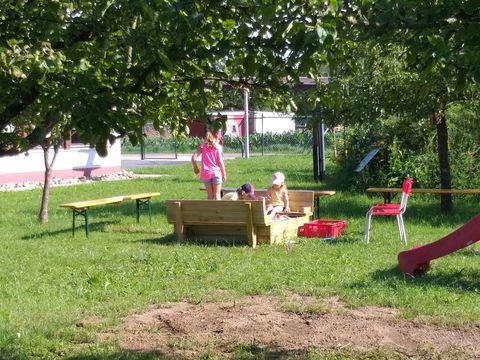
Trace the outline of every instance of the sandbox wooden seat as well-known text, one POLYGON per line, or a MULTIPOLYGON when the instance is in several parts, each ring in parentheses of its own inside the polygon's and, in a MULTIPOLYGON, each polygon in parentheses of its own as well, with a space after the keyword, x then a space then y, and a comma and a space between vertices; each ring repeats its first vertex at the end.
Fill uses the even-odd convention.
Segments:
MULTIPOLYGON (((320 216, 320 197, 336 195, 336 191, 328 190, 293 190, 289 189, 287 193, 292 194, 294 203, 298 193, 307 192, 313 192, 314 198, 313 215, 314 219, 318 219, 320 216)), ((235 192, 238 188, 228 187, 222 187, 221 192, 222 196, 229 192, 235 192)), ((255 189, 255 193, 257 197, 260 196, 266 196, 267 192, 267 189, 255 189)), ((206 189, 201 189, 204 190, 206 189)))
POLYGON ((290 238, 297 236, 298 227, 309 221, 312 212, 314 197, 313 192, 304 191, 296 193, 289 192, 291 212, 285 215, 284 220, 272 220, 271 216, 264 213, 264 200, 240 200, 236 201, 220 200, 166 200, 167 216, 167 222, 174 225, 174 230, 179 241, 183 241, 188 238, 206 240, 246 240, 250 246, 254 247, 258 244, 269 244, 280 243, 290 238))

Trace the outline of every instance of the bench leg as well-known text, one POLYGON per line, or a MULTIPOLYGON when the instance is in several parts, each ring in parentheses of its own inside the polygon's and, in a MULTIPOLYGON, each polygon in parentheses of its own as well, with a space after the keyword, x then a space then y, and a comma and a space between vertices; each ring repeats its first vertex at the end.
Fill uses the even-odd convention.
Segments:
POLYGON ((390 192, 385 192, 384 195, 384 204, 389 204, 391 203, 392 195, 390 192))
POLYGON ((86 208, 85 211, 85 221, 86 233, 87 238, 89 234, 89 208, 86 208))
POLYGON ((72 230, 72 235, 75 236, 76 218, 78 216, 83 216, 85 221, 85 227, 86 235, 88 238, 89 232, 89 210, 90 209, 87 208, 83 209, 73 209, 73 213, 72 230))
POLYGON ((75 229, 76 223, 75 225, 76 215, 76 210, 74 209, 72 209, 73 218, 72 221, 72 236, 75 236, 75 229))
POLYGON ((148 210, 149 220, 150 226, 152 222, 151 217, 151 199, 149 198, 146 199, 136 199, 136 219, 137 223, 139 223, 140 215, 140 211, 143 206, 146 206, 148 210))
POLYGON ((140 213, 140 199, 137 199, 136 202, 136 222, 139 223, 140 213))

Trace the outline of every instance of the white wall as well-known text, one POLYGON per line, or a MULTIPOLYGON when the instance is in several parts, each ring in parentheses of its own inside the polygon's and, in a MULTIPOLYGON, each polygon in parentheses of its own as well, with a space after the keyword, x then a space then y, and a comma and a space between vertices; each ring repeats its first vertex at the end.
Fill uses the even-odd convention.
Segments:
MULTIPOLYGON (((255 133, 269 132, 272 133, 282 133, 295 130, 295 122, 293 119, 293 114, 274 112, 256 111, 254 112, 250 112, 249 118, 251 129, 255 133), (263 115, 263 121, 261 120, 263 115)), ((235 130, 236 122, 234 118, 243 117, 244 113, 240 111, 221 111, 221 115, 227 115, 226 130, 225 135, 232 136, 235 130)))
MULTIPOLYGON (((121 145, 120 141, 116 141, 108 150, 108 157, 102 158, 96 153, 95 149, 91 149, 87 146, 75 144, 69 149, 60 149, 53 167, 53 177, 69 178, 74 177, 105 175, 121 171, 121 145)), ((0 183, 27 181, 43 181, 43 177, 45 169, 43 155, 43 151, 40 147, 28 151, 28 155, 24 154, 0 158, 0 183)), ((50 161, 53 156, 53 150, 50 151, 50 161)))
POLYGON ((254 133, 268 133, 266 132, 274 133, 282 133, 295 130, 295 123, 293 119, 293 114, 280 113, 276 112, 254 112, 254 133))

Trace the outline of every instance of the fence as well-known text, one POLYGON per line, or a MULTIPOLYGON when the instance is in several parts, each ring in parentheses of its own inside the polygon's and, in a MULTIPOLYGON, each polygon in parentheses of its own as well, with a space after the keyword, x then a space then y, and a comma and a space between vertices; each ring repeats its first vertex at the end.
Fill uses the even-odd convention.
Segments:
MULTIPOLYGON (((312 131, 305 126, 297 122, 290 116, 281 114, 267 115, 263 113, 254 113, 249 116, 250 127, 249 142, 249 155, 254 156, 262 156, 274 154, 303 154, 312 152, 313 138, 312 131)), ((144 129, 145 136, 143 145, 132 146, 128 141, 124 141, 122 145, 122 153, 139 154, 142 159, 176 159, 179 154, 192 154, 204 139, 197 137, 189 137, 180 141, 175 139, 167 133, 161 134, 153 129, 153 125, 147 125, 144 129)), ((240 137, 237 132, 227 131, 223 136, 223 142, 224 152, 245 156, 245 137, 240 137)), ((339 147, 343 147, 341 136, 335 135, 335 131, 327 131, 325 139, 328 152, 335 157, 339 147)))

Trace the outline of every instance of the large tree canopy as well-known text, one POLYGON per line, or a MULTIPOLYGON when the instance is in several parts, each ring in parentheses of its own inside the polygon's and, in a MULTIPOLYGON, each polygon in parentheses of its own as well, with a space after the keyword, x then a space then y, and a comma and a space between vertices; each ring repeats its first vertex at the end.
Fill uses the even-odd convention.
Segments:
MULTIPOLYGON (((376 43, 384 50, 393 47, 399 52, 397 56, 404 64, 401 71, 410 71, 415 78, 413 89, 416 97, 421 96, 424 107, 410 107, 411 111, 421 116, 443 107, 450 102, 463 99, 476 85, 480 79, 480 0, 472 0, 416 1, 412 0, 360 1, 347 1, 342 12, 342 25, 339 36, 342 40, 339 46, 350 50, 361 42, 367 42, 371 46, 376 43)), ((350 66, 359 65, 352 60, 350 66)), ((388 51, 386 58, 392 52, 388 51)))
POLYGON ((100 154, 106 153, 106 144, 113 130, 121 136, 129 136, 133 142, 140 140, 142 125, 151 120, 158 129, 167 126, 175 135, 184 132, 188 119, 202 117, 208 109, 218 108, 222 83, 240 87, 258 87, 266 96, 270 92, 282 93, 289 89, 299 75, 308 74, 315 78, 317 64, 326 60, 326 50, 332 44, 335 30, 336 1, 251 1, 241 0, 205 2, 198 0, 98 0, 94 1, 40 0, 4 0, 0 7, 0 156, 19 153, 41 144, 50 133, 75 130, 84 142, 94 144, 100 154))
MULTIPOLYGON (((375 1, 353 0, 344 2, 338 37, 343 40, 337 43, 337 56, 345 54, 361 55, 355 59, 346 57, 347 65, 337 60, 337 64, 341 64, 340 74, 342 78, 338 83, 344 83, 346 74, 350 75, 354 82, 347 90, 357 90, 349 94, 358 101, 365 105, 355 112, 370 115, 364 120, 369 121, 391 115, 400 116, 407 121, 429 118, 436 129, 441 188, 451 188, 452 184, 449 161, 446 110, 453 103, 469 99, 478 91, 480 60, 480 2, 476 0, 451 0, 429 1, 397 0, 375 1)), ((448 210, 452 208, 450 196, 442 196, 442 210, 448 210)), ((337 92, 342 93, 345 89, 337 85, 337 92)))

